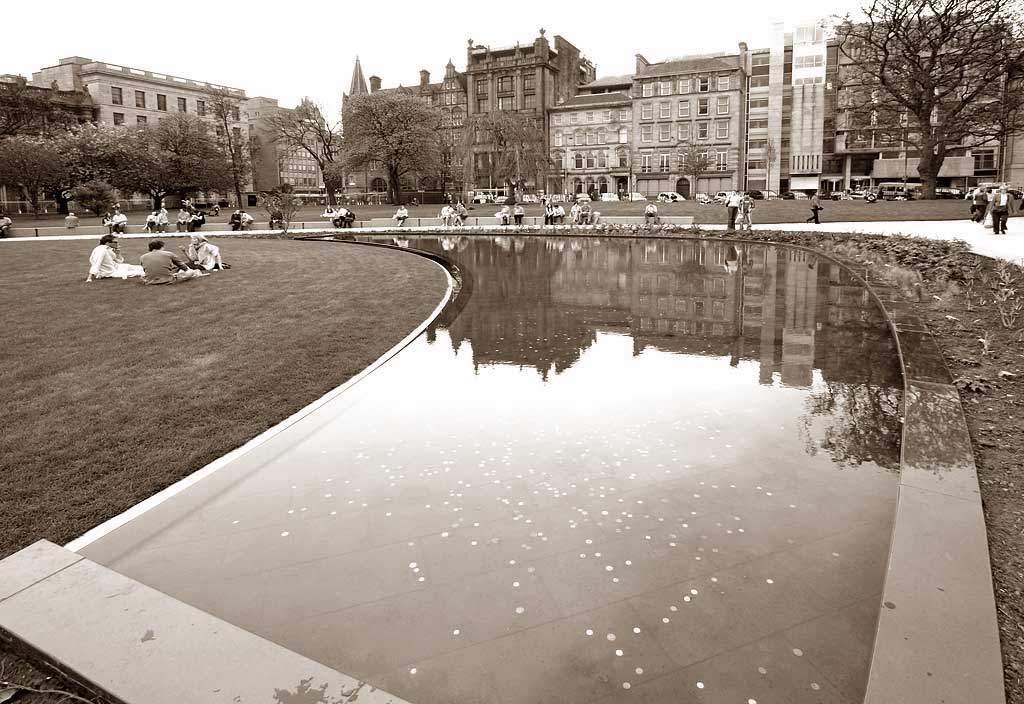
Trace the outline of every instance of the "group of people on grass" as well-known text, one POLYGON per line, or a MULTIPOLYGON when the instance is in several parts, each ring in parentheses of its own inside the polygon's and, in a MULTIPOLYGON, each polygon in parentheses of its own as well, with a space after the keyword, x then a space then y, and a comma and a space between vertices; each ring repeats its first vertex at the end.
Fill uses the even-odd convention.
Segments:
POLYGON ((160 239, 149 241, 148 253, 141 255, 139 265, 126 263, 116 234, 110 233, 102 236, 98 245, 91 251, 89 270, 86 283, 98 279, 124 279, 140 277, 146 285, 172 284, 208 275, 210 271, 220 271, 230 268, 222 259, 219 246, 210 243, 204 235, 191 234, 189 244, 180 246, 181 255, 164 249, 165 243, 160 239))

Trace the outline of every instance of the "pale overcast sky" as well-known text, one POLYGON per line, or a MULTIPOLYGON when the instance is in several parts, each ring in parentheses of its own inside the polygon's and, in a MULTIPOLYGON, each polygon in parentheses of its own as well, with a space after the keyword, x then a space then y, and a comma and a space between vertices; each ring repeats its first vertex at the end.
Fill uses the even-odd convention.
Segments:
POLYGON ((465 68, 467 39, 492 47, 531 42, 543 26, 549 38, 559 33, 597 64, 598 76, 632 73, 637 52, 652 61, 685 54, 735 50, 739 41, 746 41, 751 49, 767 45, 775 20, 791 25, 857 10, 856 0, 833 0, 827 3, 793 3, 744 0, 740 2, 685 3, 477 2, 424 3, 306 0, 292 4, 250 2, 238 3, 185 0, 165 4, 120 0, 90 2, 60 0, 42 3, 5 2, 0 72, 26 75, 73 55, 245 89, 248 95, 276 97, 288 108, 307 95, 336 115, 342 91, 347 91, 355 58, 358 54, 366 76, 380 75, 385 87, 416 84, 421 67, 430 71, 432 81, 440 80, 449 57, 460 71, 465 68))

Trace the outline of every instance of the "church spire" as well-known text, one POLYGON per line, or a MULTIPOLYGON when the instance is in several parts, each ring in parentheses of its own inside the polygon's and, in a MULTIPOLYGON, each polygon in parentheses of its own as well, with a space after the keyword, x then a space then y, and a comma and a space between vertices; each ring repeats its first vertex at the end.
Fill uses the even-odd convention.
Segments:
POLYGON ((348 96, 363 95, 368 93, 367 85, 364 77, 359 58, 357 55, 352 75, 350 88, 348 96))

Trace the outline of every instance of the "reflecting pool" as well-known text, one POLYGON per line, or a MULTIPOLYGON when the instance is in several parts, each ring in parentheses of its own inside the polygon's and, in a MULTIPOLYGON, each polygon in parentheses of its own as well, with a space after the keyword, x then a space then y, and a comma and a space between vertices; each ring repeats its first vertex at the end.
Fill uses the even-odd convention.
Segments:
MULTIPOLYGON (((466 271, 463 293, 428 330, 383 367, 309 417, 221 470, 83 550, 84 555, 215 615, 417 704, 571 702, 860 702, 865 686, 897 494, 901 385, 894 344, 880 311, 862 288, 835 264, 800 249, 713 241, 410 236, 397 244, 444 254, 466 271)), ((310 242, 314 248, 360 245, 310 242)))

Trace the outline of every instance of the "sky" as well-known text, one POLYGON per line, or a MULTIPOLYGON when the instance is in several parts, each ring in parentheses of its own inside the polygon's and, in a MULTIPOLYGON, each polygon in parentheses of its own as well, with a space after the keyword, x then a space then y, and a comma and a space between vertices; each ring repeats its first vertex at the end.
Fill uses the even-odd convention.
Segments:
POLYGON ((457 0, 442 3, 305 0, 292 6, 266 2, 218 2, 183 0, 170 4, 101 0, 94 2, 57 0, 46 5, 44 17, 35 3, 14 2, 4 5, 0 72, 25 76, 71 55, 244 89, 249 96, 272 96, 289 108, 307 95, 334 116, 340 111, 341 93, 348 90, 355 58, 358 54, 366 77, 379 75, 385 87, 418 83, 420 68, 431 71, 431 81, 439 81, 450 58, 459 70, 465 69, 467 41, 495 47, 532 42, 544 27, 550 40, 557 33, 578 47, 597 66, 598 76, 632 73, 637 52, 652 62, 686 54, 736 50, 742 40, 752 49, 768 45, 773 22, 782 21, 788 26, 856 11, 860 3, 853 0, 834 0, 824 3, 792 3, 743 0, 730 3, 609 3, 549 2, 486 3, 457 0))

